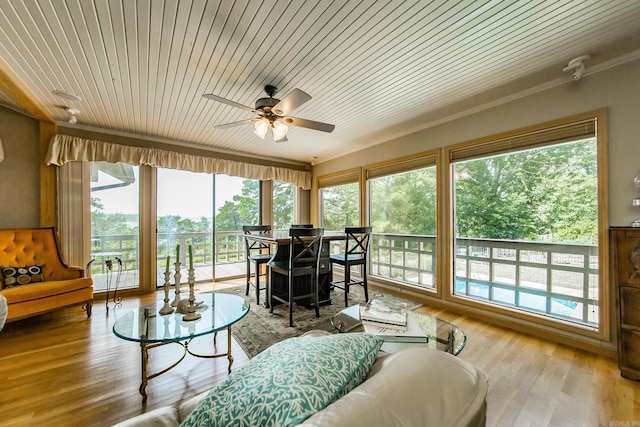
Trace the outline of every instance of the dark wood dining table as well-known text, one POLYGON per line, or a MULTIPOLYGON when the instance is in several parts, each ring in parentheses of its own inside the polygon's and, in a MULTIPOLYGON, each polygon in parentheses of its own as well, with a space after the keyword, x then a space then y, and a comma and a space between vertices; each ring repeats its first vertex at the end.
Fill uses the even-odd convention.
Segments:
MULTIPOLYGON (((331 305, 330 288, 333 277, 332 267, 329 261, 331 242, 346 239, 346 234, 342 232, 326 232, 323 236, 320 258, 319 276, 318 281, 319 305, 331 305)), ((272 261, 288 262, 289 257, 290 241, 289 230, 275 230, 274 232, 266 234, 245 235, 246 238, 268 244, 272 246, 272 261)), ((288 284, 287 279, 284 275, 276 274, 271 275, 268 271, 270 288, 268 292, 286 298, 288 293, 288 284)), ((308 293, 311 283, 308 276, 297 277, 294 286, 296 294, 301 294, 308 293)), ((313 308, 312 301, 302 299, 298 303, 308 308, 313 308)), ((270 304, 270 298, 267 298, 265 305, 270 304)))

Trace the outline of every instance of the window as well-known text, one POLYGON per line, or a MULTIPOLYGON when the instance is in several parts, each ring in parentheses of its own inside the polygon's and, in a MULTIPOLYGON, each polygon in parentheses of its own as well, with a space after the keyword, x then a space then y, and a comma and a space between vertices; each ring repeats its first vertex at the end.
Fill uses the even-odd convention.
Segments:
POLYGON ((337 186, 324 188, 321 191, 322 215, 322 224, 326 231, 334 231, 338 232, 343 231, 346 226, 357 226, 359 223, 359 186, 357 182, 351 184, 345 184, 337 186))
POLYGON ((156 237, 157 241, 157 260, 158 275, 157 286, 163 286, 167 255, 170 257, 170 268, 172 272, 176 261, 177 245, 180 245, 181 283, 188 283, 188 246, 192 247, 192 256, 196 281, 212 281, 213 274, 213 178, 211 174, 189 172, 180 170, 159 168, 157 172, 157 195, 156 199, 157 211, 156 237))
POLYGON ((449 149, 447 156, 451 163, 452 225, 454 239, 452 267, 455 272, 452 287, 454 296, 574 325, 590 330, 599 330, 603 316, 607 316, 607 304, 603 304, 602 274, 599 270, 602 253, 600 243, 607 233, 600 233, 603 211, 599 205, 598 192, 601 176, 606 173, 602 164, 603 137, 596 137, 597 118, 591 117, 575 121, 570 121, 499 139, 467 144, 449 149))
POLYGON ((322 177, 318 178, 320 221, 326 232, 330 231, 343 232, 345 227, 350 226, 360 226, 360 169, 356 169, 331 176, 322 177))
POLYGON ((121 163, 92 162, 90 168, 91 238, 91 274, 94 281, 94 288, 96 292, 116 289, 116 285, 120 289, 138 287, 139 259, 139 189, 138 168, 121 163))
POLYGON ((294 222, 294 212, 295 206, 294 201, 295 197, 295 186, 279 181, 273 181, 273 215, 272 228, 277 230, 286 229, 294 222))
POLYGON ((243 276, 246 271, 243 233, 242 229, 243 225, 255 225, 260 223, 260 181, 225 175, 215 175, 215 227, 214 246, 215 268, 214 276, 216 279, 243 276))
POLYGON ((371 247, 371 275, 396 282, 426 289, 434 290, 437 286, 437 247, 436 243, 437 225, 437 153, 426 154, 379 165, 372 165, 365 168, 367 178, 370 221, 373 233, 371 247))

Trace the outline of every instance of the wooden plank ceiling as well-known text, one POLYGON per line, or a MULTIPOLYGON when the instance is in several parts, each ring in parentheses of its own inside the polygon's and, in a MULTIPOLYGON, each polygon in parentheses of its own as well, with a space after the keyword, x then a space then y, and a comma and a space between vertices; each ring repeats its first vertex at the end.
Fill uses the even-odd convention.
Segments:
POLYGON ((77 126, 118 132, 265 157, 307 162, 313 157, 324 161, 427 126, 452 114, 458 114, 518 92, 567 82, 570 78, 562 70, 572 58, 588 53, 587 74, 640 57, 640 1, 599 0, 561 1, 415 1, 161 0, 12 0, 0 2, 0 64, 20 81, 0 81, 0 104, 16 109, 28 111, 15 95, 14 85, 28 88, 31 101, 61 124, 68 125, 64 106, 79 110, 77 126), (314 97, 293 112, 293 116, 337 125, 333 134, 290 126, 287 143, 255 137, 251 124, 220 130, 214 126, 255 117, 252 113, 201 97, 208 92, 253 108, 256 99, 266 96, 263 89, 267 83, 278 87, 280 99, 297 87, 314 97), (82 101, 69 101, 53 94, 56 89, 80 96, 82 101))

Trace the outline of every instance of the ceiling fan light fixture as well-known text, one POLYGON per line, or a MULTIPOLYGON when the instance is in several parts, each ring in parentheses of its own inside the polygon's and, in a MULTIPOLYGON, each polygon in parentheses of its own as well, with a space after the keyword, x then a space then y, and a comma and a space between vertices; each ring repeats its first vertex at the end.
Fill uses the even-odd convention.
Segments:
POLYGON ((254 133, 260 138, 265 139, 269 126, 268 122, 266 119, 262 119, 257 121, 256 120, 254 133))
POLYGON ((282 139, 287 136, 286 135, 288 130, 288 126, 287 126, 279 120, 275 120, 272 125, 273 131, 274 141, 278 141, 282 139))

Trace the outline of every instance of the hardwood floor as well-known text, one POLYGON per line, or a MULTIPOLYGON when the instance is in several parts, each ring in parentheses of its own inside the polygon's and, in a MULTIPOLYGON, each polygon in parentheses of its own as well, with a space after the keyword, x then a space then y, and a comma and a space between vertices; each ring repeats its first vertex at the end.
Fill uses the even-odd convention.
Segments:
POLYGON ((640 382, 624 379, 619 374, 615 360, 563 345, 538 339, 522 333, 427 307, 423 307, 418 310, 433 315, 461 327, 467 333, 467 343, 459 357, 480 367, 487 373, 489 380, 487 426, 640 426, 640 382))
MULTIPOLYGON (((111 308, 108 317, 103 303, 95 304, 93 317, 89 321, 80 307, 71 308, 7 325, 0 335, 0 426, 108 426, 141 413, 196 395, 227 377, 227 359, 200 359, 188 356, 174 369, 150 381, 147 387, 148 402, 142 406, 138 389, 140 382, 140 354, 138 344, 116 338, 111 330, 116 317, 139 305, 153 301, 157 296, 150 295, 140 298, 127 298, 121 307, 111 308)), ((484 369, 489 377, 487 426, 640 426, 640 383, 620 378, 615 361, 566 346, 540 340, 521 333, 424 306, 421 311, 435 315, 463 328, 469 337, 460 357, 484 369)), ((171 345, 150 351, 150 369, 155 371, 166 366, 163 362, 179 354, 180 347, 171 345)), ((233 343, 234 369, 246 364, 248 359, 239 346, 233 343)), ((198 338, 197 348, 210 349, 210 338, 198 338)), ((218 344, 224 346, 224 336, 218 336, 218 344)), ((208 290, 212 285, 200 285, 200 290, 208 290)))

